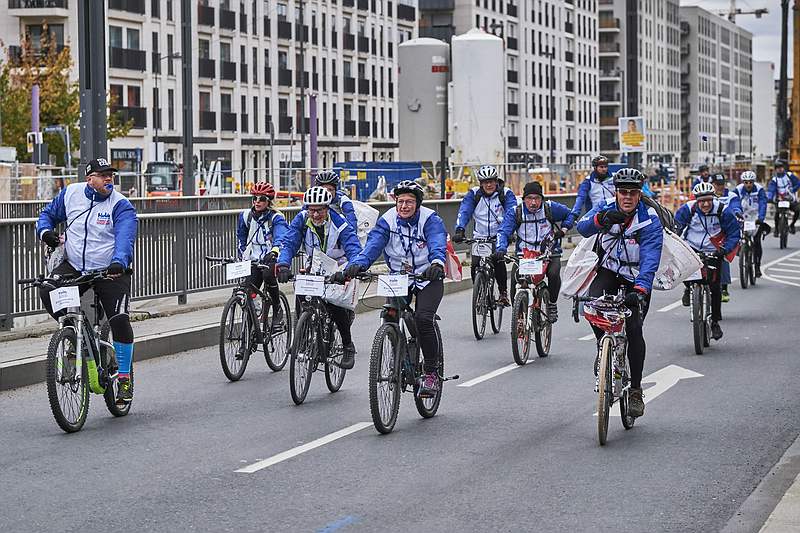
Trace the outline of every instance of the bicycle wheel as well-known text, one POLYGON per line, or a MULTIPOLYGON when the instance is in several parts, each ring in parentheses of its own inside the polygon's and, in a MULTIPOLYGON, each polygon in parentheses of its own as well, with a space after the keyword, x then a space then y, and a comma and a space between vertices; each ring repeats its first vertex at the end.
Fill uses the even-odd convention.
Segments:
POLYGON ((528 314, 529 310, 528 299, 528 292, 525 290, 519 290, 516 295, 513 303, 510 332, 513 358, 516 364, 523 366, 527 363, 530 350, 530 331, 528 314))
POLYGON ((788 235, 788 220, 786 215, 782 214, 779 218, 779 245, 780 249, 784 249, 787 247, 788 235))
POLYGON ((598 420, 598 438, 600 445, 606 444, 610 410, 613 400, 611 359, 613 352, 612 339, 607 336, 602 339, 600 349, 600 363, 598 376, 599 378, 597 414, 598 420))
POLYGON ((397 327, 393 324, 384 324, 379 327, 374 338, 370 356, 369 389, 370 410, 374 426, 380 434, 389 434, 394 428, 399 410, 400 395, 402 391, 401 374, 399 360, 399 341, 397 327))
POLYGON ((711 333, 711 296, 709 286, 703 286, 703 302, 704 310, 703 347, 710 347, 711 333))
POLYGON ((516 297, 517 291, 518 266, 516 262, 512 263, 511 271, 509 276, 510 284, 510 294, 509 292, 510 301, 514 302, 516 297))
MULTIPOLYGON (((443 382, 440 383, 440 387, 438 392, 435 396, 427 398, 420 398, 417 393, 418 383, 415 379, 414 391, 414 395, 416 407, 420 415, 424 418, 430 418, 436 415, 440 402, 443 390, 443 382)), ((434 324, 436 333, 437 343, 439 348, 438 353, 438 357, 437 372, 440 377, 444 377, 443 345, 438 322, 434 324)), ((418 354, 418 368, 422 368, 423 360, 421 349, 418 354)))
POLYGON ((273 371, 277 372, 282 370, 287 362, 292 341, 293 327, 292 315, 288 300, 282 292, 280 294, 280 306, 282 310, 282 318, 277 324, 280 329, 274 330, 272 322, 273 318, 272 308, 264 311, 262 323, 262 329, 264 332, 265 342, 263 346, 264 354, 267 365, 273 371))
POLYGON ((628 413, 628 406, 630 390, 628 387, 624 391, 622 396, 619 401, 620 409, 620 414, 623 427, 627 430, 631 429, 634 425, 635 421, 635 417, 629 416, 628 413))
POLYGON ((750 277, 749 274, 749 268, 748 264, 749 260, 749 249, 746 238, 742 244, 739 255, 739 273, 740 285, 742 289, 748 289, 750 277))
POLYGON ((550 300, 549 288, 543 286, 538 292, 538 308, 536 311, 538 315, 536 322, 535 340, 537 351, 539 357, 548 357, 552 339, 552 324, 547 316, 546 308, 550 300))
POLYGON ((752 246, 749 246, 748 249, 749 250, 748 257, 749 255, 748 262, 748 270, 750 281, 750 286, 755 287, 757 279, 755 269, 755 263, 754 252, 752 246))
POLYGON ((309 387, 316 357, 317 346, 311 312, 303 312, 298 320, 294 334, 291 357, 290 374, 290 393, 295 404, 300 405, 305 400, 309 387))
POLYGON ((77 376, 76 361, 80 355, 76 354, 77 340, 75 331, 70 327, 66 327, 59 330, 52 336, 48 349, 46 364, 46 380, 49 403, 53 415, 59 427, 67 433, 77 432, 82 428, 85 422, 89 407, 89 391, 87 369, 85 362, 81 366, 81 373, 77 376))
POLYGON ((226 303, 223 309, 220 327, 220 338, 219 345, 221 366, 224 374, 230 381, 238 381, 244 373, 251 353, 251 328, 248 311, 245 303, 239 295, 234 294, 226 303))
POLYGON ((705 322, 702 287, 696 283, 691 287, 692 315, 692 322, 694 346, 696 355, 702 355, 703 351, 705 334, 705 322))
POLYGON ((491 280, 488 292, 487 293, 490 299, 489 304, 491 324, 492 330, 494 334, 499 333, 502 323, 504 308, 503 306, 498 304, 499 294, 499 288, 494 280, 491 280), (498 290, 497 296, 495 296, 495 286, 498 290))
MULTIPOLYGON (((110 384, 107 384, 103 395, 106 406, 109 412, 116 417, 122 417, 128 414, 132 405, 132 401, 118 405, 116 402, 117 393, 119 388, 117 379, 113 379, 110 384)), ((105 322, 101 329, 100 335, 100 339, 108 342, 112 342, 109 323, 105 322)), ((109 364, 108 360, 110 359, 106 353, 108 349, 101 344, 101 360, 109 364)), ((133 359, 130 368, 130 375, 131 385, 133 385, 134 376, 133 367, 133 359)))
POLYGON ((325 377, 327 386, 330 392, 337 392, 340 388, 344 380, 347 371, 339 366, 343 357, 343 347, 340 332, 333 322, 331 322, 331 337, 330 352, 325 361, 325 377))
POLYGON ((472 317, 473 331, 476 339, 480 340, 484 337, 486 326, 488 310, 488 300, 486 292, 488 283, 483 272, 478 272, 475 278, 472 297, 472 317))

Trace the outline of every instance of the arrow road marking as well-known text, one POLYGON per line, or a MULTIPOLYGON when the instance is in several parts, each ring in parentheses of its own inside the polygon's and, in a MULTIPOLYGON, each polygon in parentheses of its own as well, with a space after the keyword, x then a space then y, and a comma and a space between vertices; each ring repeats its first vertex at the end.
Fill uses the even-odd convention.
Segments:
MULTIPOLYGON (((645 390, 644 401, 645 405, 649 403, 677 384, 680 380, 701 377, 704 375, 677 365, 669 365, 643 378, 641 383, 656 383, 645 390)), ((613 416, 619 416, 619 411, 615 410, 610 413, 613 416)), ((594 416, 597 416, 596 411, 594 416)))
MULTIPOLYGON (((793 281, 789 281, 782 276, 771 276, 765 271, 773 266, 781 263, 799 261, 794 257, 800 254, 800 250, 796 251, 774 260, 762 266, 763 278, 770 280, 774 282, 793 286, 800 287, 800 283, 796 283, 793 281)), ((790 279, 794 279, 796 282, 796 278, 787 278, 790 279)), ((785 265, 788 266, 796 266, 794 265, 785 265)))

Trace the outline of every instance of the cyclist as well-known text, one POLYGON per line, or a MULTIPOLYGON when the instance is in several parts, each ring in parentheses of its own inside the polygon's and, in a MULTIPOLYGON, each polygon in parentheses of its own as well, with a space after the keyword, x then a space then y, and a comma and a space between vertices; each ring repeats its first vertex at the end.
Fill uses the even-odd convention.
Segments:
POLYGON ((415 323, 424 360, 424 375, 421 379, 419 393, 421 397, 433 397, 441 388, 441 377, 437 372, 439 347, 435 329, 436 314, 444 293, 444 267, 446 255, 447 235, 444 223, 435 210, 422 206, 424 193, 423 188, 412 180, 399 182, 392 190, 397 205, 381 216, 374 229, 370 232, 364 249, 344 270, 344 276, 351 278, 366 270, 382 253, 391 273, 410 273, 423 276, 410 283, 408 301, 416 294, 415 323))
MULTIPOLYGON (((756 174, 752 171, 745 171, 741 176, 742 183, 734 189, 734 193, 739 197, 744 219, 750 221, 755 221, 757 229, 752 242, 755 271, 756 277, 761 277, 760 264, 762 256, 761 234, 764 230, 764 221, 766 217, 767 205, 767 199, 764 187, 756 182, 756 174)), ((769 228, 765 230, 769 233, 769 228)))
POLYGON ((330 208, 341 216, 343 216, 353 229, 357 230, 358 224, 356 215, 352 201, 343 190, 339 189, 340 183, 340 176, 335 172, 331 170, 324 170, 317 173, 315 177, 315 185, 324 187, 331 193, 332 197, 330 208))
POLYGON ((693 179, 692 187, 696 186, 698 183, 705 182, 711 182, 711 178, 708 165, 704 164, 700 164, 698 168, 698 175, 693 179))
MULTIPOLYGON (((333 197, 329 190, 321 186, 313 186, 306 191, 303 198, 304 208, 292 220, 288 230, 280 243, 280 253, 277 260, 276 273, 277 280, 281 283, 286 283, 290 277, 290 263, 302 245, 306 255, 306 270, 311 266, 313 250, 320 250, 327 255, 341 264, 351 261, 361 252, 361 246, 354 230, 341 215, 329 208, 333 197)), ((343 356, 339 366, 344 369, 353 369, 356 352, 351 333, 352 311, 329 303, 328 310, 341 335, 343 347, 343 356)))
POLYGON ((283 310, 280 304, 279 289, 274 271, 274 266, 279 253, 278 244, 288 229, 288 224, 282 214, 275 210, 272 204, 276 194, 273 186, 269 183, 258 182, 251 185, 250 192, 252 199, 252 207, 243 211, 239 217, 237 228, 238 249, 240 258, 258 262, 272 267, 265 270, 252 265, 249 283, 258 289, 264 284, 273 306, 273 328, 279 328, 283 310))
MULTIPOLYGON (((790 200, 790 208, 793 212, 793 218, 789 227, 789 232, 793 234, 796 232, 795 225, 800 215, 800 204, 797 202, 796 193, 800 188, 800 180, 791 172, 786 171, 784 161, 778 159, 775 163, 775 174, 771 179, 768 185, 767 194, 768 201, 777 203, 779 199, 790 200)), ((778 237, 778 211, 776 208, 775 213, 775 236, 778 237)))
MULTIPOLYGON (((632 311, 632 315, 626 319, 626 332, 631 373, 631 386, 629 398, 629 413, 636 418, 644 415, 644 405, 641 385, 646 349, 642 328, 649 307, 652 285, 660 261, 663 242, 663 228, 656 211, 643 202, 641 189, 645 179, 639 169, 623 168, 614 174, 615 199, 596 206, 578 222, 577 229, 585 238, 600 233, 598 240, 600 260, 598 271, 589 288, 589 296, 616 293, 621 287, 626 290, 625 303, 632 311)), ((602 330, 593 326, 593 330, 598 340, 603 336, 602 330)))
MULTIPOLYGON (((465 196, 460 205, 453 241, 457 243, 462 242, 465 238, 465 229, 470 220, 474 219, 474 226, 473 237, 483 239, 495 239, 506 217, 513 217, 517 202, 516 198, 512 190, 503 188, 504 181, 499 177, 497 169, 490 165, 483 165, 476 174, 480 185, 471 189, 465 196)), ((491 257, 495 276, 500 293, 498 304, 505 306, 509 306, 507 273, 505 261, 501 258, 491 257)), ((478 264, 477 260, 471 263, 471 276, 474 281, 478 264)))
POLYGON ((515 208, 515 216, 506 218, 499 234, 496 249, 497 254, 504 256, 513 233, 517 234, 516 254, 524 254, 527 250, 540 252, 545 241, 551 237, 555 239, 552 257, 547 270, 548 287, 550 292, 550 301, 547 308, 549 320, 554 324, 557 320, 557 300, 561 284, 560 270, 561 240, 565 232, 573 226, 573 212, 566 206, 552 200, 545 200, 541 185, 536 182, 529 182, 523 188, 523 203, 515 208), (555 225, 556 221, 561 223, 561 228, 555 225))
MULTIPOLYGON (((730 210, 738 220, 743 220, 740 198, 726 187, 726 179, 724 175, 718 173, 713 176, 712 181, 715 194, 720 203, 726 206, 725 209, 730 210)), ((728 290, 728 286, 731 282, 730 262, 722 261, 721 276, 722 302, 726 303, 730 301, 730 296, 728 290)))
POLYGON ((600 205, 605 202, 614 198, 615 192, 613 181, 608 173, 609 165, 609 159, 601 154, 593 158, 591 163, 594 170, 581 184, 578 189, 576 200, 572 211, 574 220, 578 218, 585 212, 591 211, 595 207, 600 205))
MULTIPOLYGON (((711 272, 709 283, 711 293, 712 315, 712 337, 718 341, 723 335, 719 322, 721 318, 721 264, 727 254, 731 253, 739 242, 740 234, 739 223, 731 210, 726 209, 716 196, 714 186, 709 183, 700 183, 693 188, 694 200, 689 201, 678 209, 675 215, 677 231, 694 250, 713 256, 710 263, 716 270, 711 272)), ((690 304, 690 285, 687 281, 682 302, 687 308, 690 304)))
MULTIPOLYGON (((90 160, 85 168, 86 182, 67 185, 41 212, 37 225, 37 235, 49 247, 55 249, 61 241, 55 227, 66 222, 64 248, 67 260, 53 270, 52 275, 73 276, 92 271, 105 270, 107 278, 93 282, 93 290, 98 294, 111 329, 118 367, 118 404, 130 403, 133 398, 133 386, 130 376, 134 337, 128 314, 131 289, 131 266, 138 222, 135 208, 122 194, 114 189, 113 178, 116 171, 104 157, 90 160)), ((64 312, 53 314, 49 294, 51 289, 41 288, 40 297, 48 313, 55 318, 64 312)), ((81 291, 87 290, 89 286, 82 286, 81 291)))

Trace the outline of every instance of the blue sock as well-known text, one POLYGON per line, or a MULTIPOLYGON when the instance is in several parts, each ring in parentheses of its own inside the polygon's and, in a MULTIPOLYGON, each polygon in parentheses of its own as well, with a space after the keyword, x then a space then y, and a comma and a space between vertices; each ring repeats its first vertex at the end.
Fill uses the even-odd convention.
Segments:
POLYGON ((129 343, 113 342, 119 367, 118 371, 120 375, 124 375, 126 376, 130 374, 131 365, 133 353, 133 344, 129 343))

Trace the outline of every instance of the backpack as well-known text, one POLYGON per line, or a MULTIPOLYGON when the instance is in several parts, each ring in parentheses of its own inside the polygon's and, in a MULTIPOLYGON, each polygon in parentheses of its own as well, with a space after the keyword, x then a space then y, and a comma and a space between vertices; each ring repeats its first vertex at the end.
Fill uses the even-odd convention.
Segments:
MULTIPOLYGON (((545 217, 552 227, 554 223, 552 216, 551 207, 548 201, 544 201, 544 207, 545 217)), ((515 211, 515 219, 517 229, 523 223, 522 212, 522 204, 518 204, 515 211)))
POLYGON ((642 200, 646 206, 653 208, 655 210, 662 225, 663 229, 675 232, 676 225, 674 215, 671 210, 670 210, 651 197, 646 196, 642 196, 642 200))

